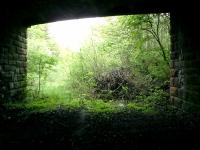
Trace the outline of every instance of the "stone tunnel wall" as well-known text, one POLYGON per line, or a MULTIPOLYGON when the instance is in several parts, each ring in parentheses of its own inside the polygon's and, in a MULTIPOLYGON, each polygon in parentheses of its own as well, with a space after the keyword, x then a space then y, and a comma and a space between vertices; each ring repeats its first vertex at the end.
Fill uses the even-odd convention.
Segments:
POLYGON ((188 110, 188 109, 193 111, 193 109, 200 111, 200 56, 199 43, 198 38, 194 34, 198 32, 199 24, 196 22, 194 22, 196 16, 193 14, 175 13, 171 13, 171 39, 172 43, 171 60, 171 67, 170 90, 170 96, 173 103, 181 109, 188 110))
MULTIPOLYGON (((171 63, 170 93, 170 97, 172 101, 180 107, 197 108, 200 113, 200 65, 200 54, 198 37, 195 37, 193 34, 198 32, 199 27, 199 23, 193 21, 199 17, 192 14, 176 13, 171 12, 171 38, 172 42, 171 63)), ((26 83, 26 70, 27 64, 26 59, 26 28, 20 27, 20 24, 16 28, 16 23, 14 28, 9 26, 9 28, 5 26, 0 28, 0 88, 0 101, 11 100, 20 100, 24 99, 25 95, 26 83)))
POLYGON ((17 28, 11 28, 5 27, 0 29, 1 30, 0 41, 0 102, 8 100, 19 100, 24 99, 25 95, 26 79, 26 69, 27 65, 26 50, 27 46, 26 45, 26 28, 22 28, 22 27, 15 29, 17 28))

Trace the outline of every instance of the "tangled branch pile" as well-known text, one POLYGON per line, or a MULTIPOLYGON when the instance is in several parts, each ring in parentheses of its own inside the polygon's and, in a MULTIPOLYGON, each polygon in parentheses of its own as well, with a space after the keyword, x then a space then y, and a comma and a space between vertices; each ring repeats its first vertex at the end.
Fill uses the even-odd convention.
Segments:
POLYGON ((119 69, 114 69, 109 72, 102 74, 96 78, 96 85, 94 88, 94 93, 93 95, 97 98, 105 99, 124 100, 132 100, 137 95, 139 91, 135 83, 134 82, 134 76, 131 72, 131 71, 125 68, 121 68, 119 69))

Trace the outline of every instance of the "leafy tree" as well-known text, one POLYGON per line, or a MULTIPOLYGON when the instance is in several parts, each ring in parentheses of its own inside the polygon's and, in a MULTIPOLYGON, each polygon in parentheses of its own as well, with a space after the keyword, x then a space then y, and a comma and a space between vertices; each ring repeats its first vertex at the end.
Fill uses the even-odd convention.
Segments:
POLYGON ((28 87, 29 92, 31 95, 36 97, 40 96, 41 90, 41 86, 45 83, 48 73, 52 70, 54 65, 57 63, 58 49, 54 41, 51 40, 48 35, 47 29, 47 25, 39 25, 35 26, 32 26, 32 27, 28 29, 28 83, 29 83, 28 87))
MULTIPOLYGON (((169 55, 170 49, 169 26, 169 14, 149 14, 147 15, 135 15, 125 16, 111 17, 107 18, 107 24, 94 28, 92 37, 82 49, 79 61, 75 60, 74 64, 81 66, 78 70, 82 70, 81 73, 81 77, 86 77, 88 72, 92 75, 88 78, 85 78, 85 80, 79 80, 80 72, 75 75, 71 78, 76 78, 76 81, 83 85, 88 82, 93 81, 93 87, 91 87, 89 91, 84 91, 84 93, 89 93, 100 82, 105 82, 100 85, 106 85, 105 80, 110 81, 112 76, 112 80, 114 81, 116 77, 109 75, 112 72, 123 71, 123 69, 119 71, 120 68, 123 68, 132 74, 131 76, 134 77, 131 82, 134 82, 136 92, 139 88, 140 94, 146 94, 150 93, 151 89, 160 88, 168 85, 162 84, 169 81, 169 55), (106 75, 109 78, 105 79, 106 75), (102 77, 104 80, 101 80, 102 77)), ((126 90, 124 91, 119 91, 119 93, 126 93, 125 91, 133 91, 128 89, 124 85, 124 88, 118 87, 112 90, 108 88, 107 94, 111 92, 117 91, 116 89, 126 90)), ((107 84, 111 84, 109 81, 107 84)), ((109 85, 105 86, 109 88, 109 85)), ((101 90, 105 90, 104 88, 101 90)))
POLYGON ((141 15, 121 16, 117 18, 117 23, 113 23, 112 26, 105 30, 105 27, 104 30, 105 36, 107 36, 107 41, 112 41, 113 37, 117 41, 116 43, 112 42, 110 45, 110 50, 118 51, 117 55, 121 58, 122 65, 130 68, 137 77, 137 81, 139 81, 140 85, 146 85, 146 89, 150 89, 153 86, 161 86, 165 81, 169 80, 169 57, 170 47, 169 24, 169 14, 150 14, 146 15, 141 15), (116 27, 112 28, 113 24, 116 27))
MULTIPOLYGON (((135 99, 140 96, 142 97, 146 97, 161 89, 166 90, 167 83, 169 80, 169 55, 170 50, 169 25, 169 14, 150 14, 146 15, 136 15, 112 17, 106 18, 107 24, 94 26, 92 30, 92 35, 81 48, 80 52, 76 53, 70 52, 65 55, 58 55, 58 49, 55 43, 48 37, 46 24, 30 28, 28 48, 28 68, 29 86, 34 96, 39 96, 44 87, 51 86, 54 92, 56 86, 59 92, 64 91, 60 94, 68 94, 70 98, 83 98, 92 99, 96 98, 111 99, 126 99, 130 100, 135 99)), ((157 95, 162 92, 158 92, 157 94, 153 94, 157 95)))

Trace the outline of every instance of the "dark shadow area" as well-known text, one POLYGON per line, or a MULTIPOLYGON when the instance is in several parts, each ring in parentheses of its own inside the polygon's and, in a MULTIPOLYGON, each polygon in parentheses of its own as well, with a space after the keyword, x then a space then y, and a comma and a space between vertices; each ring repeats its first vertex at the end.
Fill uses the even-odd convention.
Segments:
POLYGON ((191 114, 175 112, 171 113, 147 114, 137 111, 125 111, 113 113, 89 113, 82 110, 65 109, 59 108, 54 111, 38 112, 14 109, 11 110, 1 109, 0 121, 0 143, 1 149, 9 149, 13 148, 18 149, 36 149, 40 148, 51 149, 73 149, 77 150, 82 149, 88 150, 93 149, 112 149, 116 150, 120 149, 135 150, 156 150, 187 149, 197 149, 198 145, 200 126, 199 122, 200 122, 199 116, 191 115, 191 114))

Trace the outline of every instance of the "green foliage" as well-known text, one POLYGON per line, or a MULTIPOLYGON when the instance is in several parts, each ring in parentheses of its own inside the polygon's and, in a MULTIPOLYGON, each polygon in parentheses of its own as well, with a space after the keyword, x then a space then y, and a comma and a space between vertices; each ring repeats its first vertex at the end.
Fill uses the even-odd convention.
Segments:
MULTIPOLYGON (((71 85, 72 89, 76 91, 80 96, 84 95, 88 98, 92 96, 96 98, 94 87, 96 87, 100 80, 99 78, 103 76, 109 76, 110 72, 124 68, 130 71, 133 76, 131 80, 135 85, 134 89, 139 89, 139 95, 149 95, 151 89, 160 88, 164 86, 163 84, 169 80, 169 58, 170 48, 169 25, 169 14, 150 14, 148 15, 138 15, 111 17, 107 18, 107 24, 93 28, 93 35, 89 41, 82 47, 81 52, 77 54, 75 59, 71 63, 71 74, 70 76, 72 80, 71 85)), ((105 88, 115 84, 110 82, 111 78, 107 78, 107 85, 104 84, 105 80, 101 80, 103 87, 99 91, 108 91, 101 93, 107 96, 100 95, 100 97, 107 97, 107 99, 117 99, 113 94, 113 90, 105 88)), ((133 93, 127 86, 123 86, 119 92, 124 93, 123 98, 133 93), (125 92, 129 90, 129 94, 125 92)), ((138 94, 132 96, 133 98, 138 94)))
POLYGON ((38 112, 52 111, 61 109, 70 110, 82 110, 89 113, 104 113, 112 112, 110 113, 117 112, 124 112, 135 111, 147 113, 155 113, 158 111, 154 108, 156 107, 151 107, 147 104, 141 103, 131 102, 123 103, 125 102, 115 101, 109 101, 105 102, 104 100, 96 99, 92 100, 82 99, 76 99, 64 100, 56 99, 50 98, 52 99, 39 99, 29 100, 19 103, 20 102, 14 103, 10 103, 4 104, 4 106, 10 109, 16 109, 33 111, 38 112))
POLYGON ((161 111, 166 111, 168 110, 170 106, 169 97, 169 93, 167 93, 167 92, 160 89, 154 89, 153 91, 152 89, 148 96, 146 95, 140 95, 136 97, 136 101, 137 101, 143 105, 144 106, 146 105, 147 107, 145 108, 153 108, 154 110, 161 111))
POLYGON ((92 36, 84 43, 79 52, 72 52, 58 48, 53 40, 48 36, 47 29, 47 25, 42 25, 31 27, 28 33, 28 79, 30 96, 40 99, 41 104, 30 104, 30 107, 44 107, 46 102, 50 109, 52 105, 74 108, 83 108, 89 111, 108 111, 132 109, 136 109, 142 111, 153 111, 158 106, 162 106, 157 109, 163 109, 167 104, 168 94, 168 87, 166 83, 169 83, 169 58, 170 54, 169 19, 169 14, 150 14, 146 15, 136 15, 112 17, 106 18, 106 24, 94 26, 92 30, 92 36), (119 103, 122 107, 118 107, 119 103), (103 100, 96 100, 98 99, 105 99, 103 100))
POLYGON ((34 26, 28 29, 28 78, 28 94, 29 98, 32 97, 36 98, 41 96, 41 90, 43 87, 46 81, 48 74, 53 68, 57 62, 58 56, 58 50, 54 41, 53 41, 48 37, 47 30, 47 25, 37 25, 39 26, 34 26))

